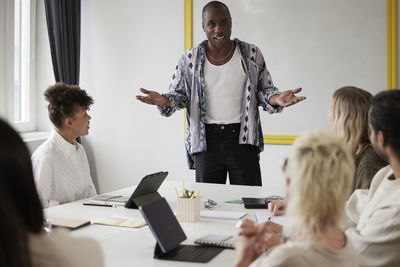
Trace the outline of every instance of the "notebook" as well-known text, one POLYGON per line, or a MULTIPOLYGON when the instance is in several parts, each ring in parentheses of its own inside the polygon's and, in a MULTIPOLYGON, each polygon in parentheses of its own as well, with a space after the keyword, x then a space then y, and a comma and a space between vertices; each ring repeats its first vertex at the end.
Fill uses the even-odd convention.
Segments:
POLYGON ((74 229, 90 224, 90 221, 88 220, 76 219, 65 218, 57 217, 46 217, 50 222, 52 226, 65 227, 65 228, 74 229))
POLYGON ((154 253, 154 258, 165 260, 193 262, 200 262, 204 263, 208 262, 222 251, 225 248, 217 247, 190 245, 180 245, 187 238, 180 225, 167 202, 163 197, 146 205, 138 207, 141 213, 149 227, 153 235, 157 241, 154 253))
POLYGON ((146 225, 146 222, 141 218, 132 218, 114 217, 107 217, 109 218, 105 218, 94 221, 93 224, 103 225, 108 226, 122 227, 133 228, 140 228, 146 225))
POLYGON ((235 240, 234 236, 224 235, 209 234, 209 235, 204 236, 195 240, 194 243, 202 245, 211 246, 222 247, 232 249, 236 248, 235 247, 235 240))
POLYGON ((128 200, 130 198, 122 196, 108 195, 98 195, 91 198, 91 200, 97 201, 112 202, 113 204, 116 203, 121 203, 125 204, 128 200))

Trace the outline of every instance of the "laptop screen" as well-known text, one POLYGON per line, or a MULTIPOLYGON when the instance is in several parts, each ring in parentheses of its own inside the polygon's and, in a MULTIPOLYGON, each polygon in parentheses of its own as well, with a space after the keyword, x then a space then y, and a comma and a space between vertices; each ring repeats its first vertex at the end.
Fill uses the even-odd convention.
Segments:
POLYGON ((176 248, 182 242, 187 238, 171 209, 165 198, 161 198, 139 208, 140 211, 150 228, 160 247, 164 254, 176 248))

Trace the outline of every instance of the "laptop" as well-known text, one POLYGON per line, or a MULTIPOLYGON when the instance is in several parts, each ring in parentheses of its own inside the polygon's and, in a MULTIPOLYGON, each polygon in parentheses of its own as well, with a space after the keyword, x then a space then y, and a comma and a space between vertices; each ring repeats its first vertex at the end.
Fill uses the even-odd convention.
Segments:
POLYGON ((187 239, 187 238, 165 198, 161 198, 138 208, 146 221, 153 235, 157 241, 154 253, 154 258, 165 260, 192 262, 207 263, 225 248, 195 245, 181 245, 180 243, 187 239))
POLYGON ((91 200, 98 201, 103 201, 108 204, 123 205, 128 208, 133 208, 137 209, 138 207, 161 197, 157 191, 167 176, 169 172, 159 172, 147 175, 140 181, 140 182, 130 197, 127 197, 115 195, 110 195, 106 194, 102 195, 98 195, 91 198, 91 200))

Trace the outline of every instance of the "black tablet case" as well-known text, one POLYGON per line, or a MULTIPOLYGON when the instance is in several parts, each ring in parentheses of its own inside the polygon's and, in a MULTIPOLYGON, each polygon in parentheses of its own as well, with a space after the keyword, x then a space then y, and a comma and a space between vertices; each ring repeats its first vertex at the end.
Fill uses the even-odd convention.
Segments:
POLYGON ((154 253, 154 258, 165 260, 183 261, 192 262, 208 262, 223 250, 223 248, 192 245, 180 245, 180 243, 186 240, 186 236, 167 202, 163 197, 139 208, 140 211, 147 223, 157 241, 154 253))
POLYGON ((153 201, 161 198, 161 195, 157 191, 165 179, 169 172, 159 172, 157 173, 151 174, 144 177, 134 191, 125 205, 126 208, 134 209, 138 209, 140 206, 145 205, 153 201))

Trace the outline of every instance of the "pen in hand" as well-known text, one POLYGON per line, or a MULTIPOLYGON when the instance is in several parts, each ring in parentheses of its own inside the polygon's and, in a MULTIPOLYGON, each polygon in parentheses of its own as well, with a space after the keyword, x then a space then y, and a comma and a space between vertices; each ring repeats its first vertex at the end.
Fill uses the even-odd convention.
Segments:
POLYGON ((270 221, 273 216, 275 216, 277 209, 277 205, 274 205, 273 210, 271 216, 269 216, 268 221, 270 221))

